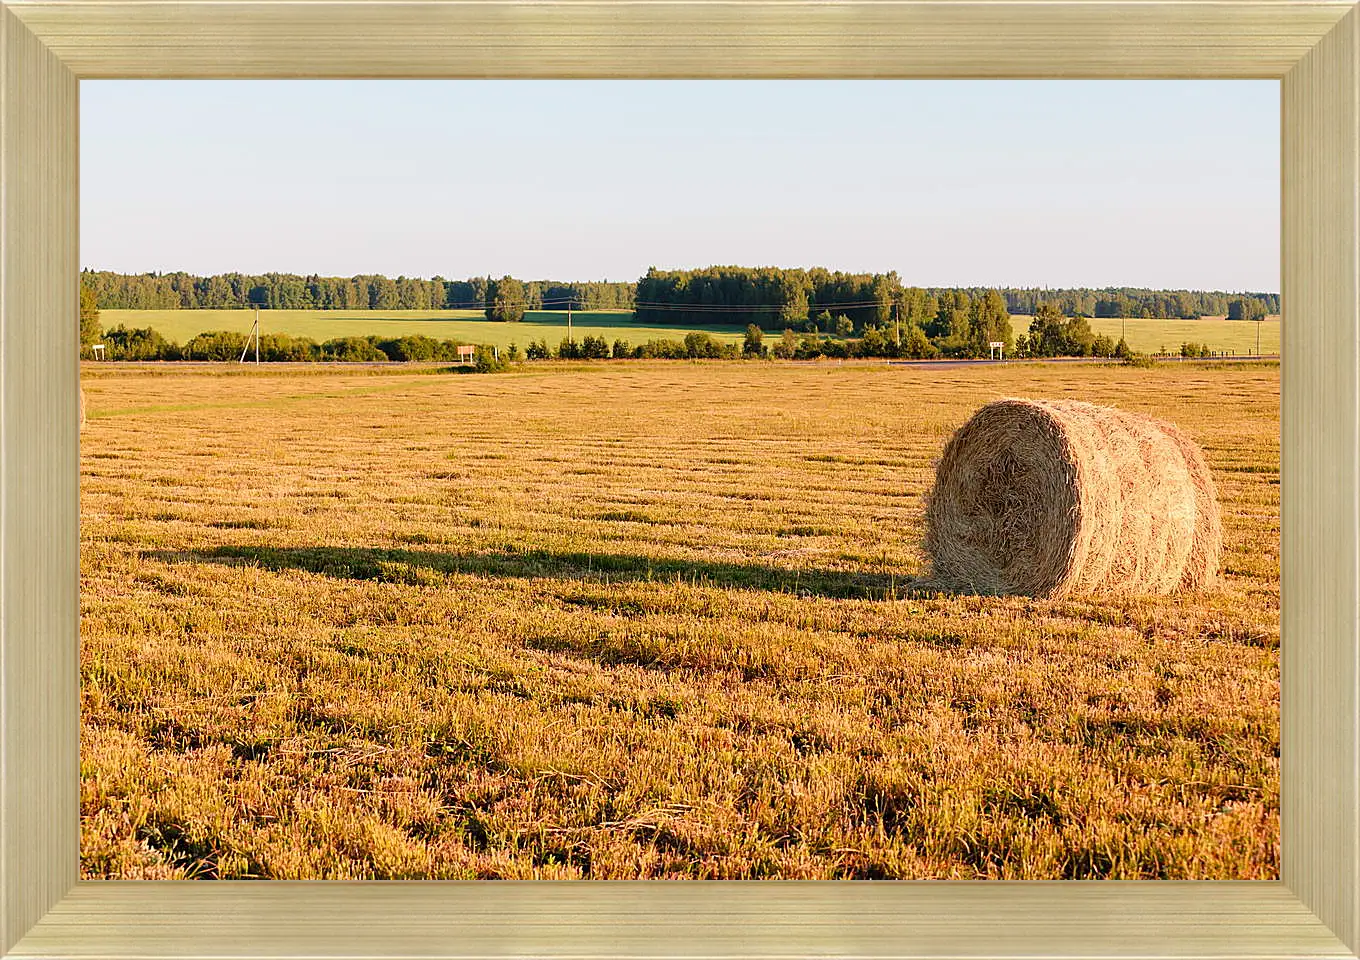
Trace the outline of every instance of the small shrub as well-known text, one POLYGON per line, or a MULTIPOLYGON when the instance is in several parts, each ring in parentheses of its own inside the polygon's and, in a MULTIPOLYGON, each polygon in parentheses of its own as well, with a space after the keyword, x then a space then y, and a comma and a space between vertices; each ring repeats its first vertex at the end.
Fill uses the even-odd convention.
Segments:
MULTIPOLYGON (((238 360, 246 346, 247 338, 245 334, 232 331, 205 331, 188 340, 184 347, 183 354, 185 359, 200 361, 215 361, 238 360)), ((118 328, 105 334, 106 343, 111 342, 118 328)), ((112 359, 124 359, 125 357, 114 355, 112 359)), ((134 357, 126 357, 127 359, 142 359, 134 357)), ((142 331, 131 331, 131 333, 139 333, 142 331)))
POLYGON ((365 362, 388 361, 390 357, 377 346, 377 337, 362 337, 354 336, 326 340, 320 347, 322 359, 341 362, 365 362))
POLYGON ((672 339, 655 339, 648 341, 637 348, 636 357, 648 359, 685 359, 689 356, 684 342, 672 339))
POLYGON ((793 359, 798 351, 799 339, 796 333, 791 329, 786 328, 783 332, 781 339, 772 349, 772 354, 779 359, 793 359))
POLYGON ((580 355, 585 359, 608 359, 610 355, 610 347, 602 336, 586 335, 580 343, 580 355))
POLYGON ((491 345, 479 345, 475 348, 473 366, 476 373, 495 373, 504 371, 506 367, 506 362, 498 356, 498 352, 491 345))
POLYGON ((693 359, 711 359, 723 357, 723 344, 708 333, 695 331, 686 335, 684 343, 686 355, 693 359))

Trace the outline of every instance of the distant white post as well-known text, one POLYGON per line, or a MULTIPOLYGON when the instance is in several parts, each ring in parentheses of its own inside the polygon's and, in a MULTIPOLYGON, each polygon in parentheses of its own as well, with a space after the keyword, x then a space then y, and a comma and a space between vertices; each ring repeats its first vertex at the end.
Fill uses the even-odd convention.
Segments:
POLYGON ((105 360, 105 345, 102 343, 97 343, 90 346, 94 360, 105 360))
POLYGON ((994 341, 989 343, 989 359, 994 360, 1004 360, 1004 342, 996 342, 994 341))

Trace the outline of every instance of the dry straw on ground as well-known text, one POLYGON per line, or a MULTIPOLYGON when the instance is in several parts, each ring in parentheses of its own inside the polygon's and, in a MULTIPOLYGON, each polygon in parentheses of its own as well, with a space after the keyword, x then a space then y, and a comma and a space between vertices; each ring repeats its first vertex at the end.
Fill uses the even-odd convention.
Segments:
POLYGON ((927 511, 926 548, 933 561, 932 582, 950 590, 1054 597, 1077 593, 1119 592, 1157 594, 1212 588, 1216 582, 1222 543, 1221 519, 1213 481, 1199 446, 1171 424, 1124 411, 1071 400, 1041 401, 1009 399, 985 405, 950 440, 941 459, 927 511))

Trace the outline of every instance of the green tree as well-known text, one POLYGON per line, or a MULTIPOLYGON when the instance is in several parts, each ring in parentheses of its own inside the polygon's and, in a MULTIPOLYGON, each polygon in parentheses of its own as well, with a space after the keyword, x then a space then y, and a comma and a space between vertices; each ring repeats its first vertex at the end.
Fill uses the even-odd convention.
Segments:
POLYGON ((517 279, 507 275, 499 280, 489 281, 485 314, 488 320, 504 322, 518 322, 524 318, 527 302, 526 293, 523 283, 517 279))
POLYGON ((836 335, 842 338, 849 337, 854 331, 854 326, 853 322, 848 316, 841 314, 836 317, 834 323, 834 331, 836 335))
POLYGON ((806 320, 809 310, 809 296, 811 285, 804 271, 779 271, 770 286, 776 302, 780 304, 778 321, 785 324, 790 324, 806 320))
MULTIPOLYGON (((247 335, 236 331, 205 331, 192 338, 183 346, 183 357, 188 360, 231 361, 239 359, 247 343, 247 335)), ((122 325, 106 333, 106 340, 111 358, 121 359, 116 345, 120 339, 118 333, 122 325)))
POLYGON ((1066 319, 1063 325, 1063 355, 1076 356, 1091 356, 1094 352, 1096 337, 1090 328, 1088 319, 1079 315, 1066 319))
POLYGON ((1266 305, 1261 300, 1253 298, 1236 298, 1228 302, 1227 319, 1232 320, 1263 320, 1267 314, 1266 305))
POLYGON ((1056 302, 1047 301, 1038 306, 1031 324, 1029 338, 1029 351, 1036 356, 1092 356, 1096 345, 1096 339, 1086 318, 1081 316, 1064 318, 1056 302))
POLYGON ((858 355, 868 357, 881 357, 887 354, 889 343, 877 326, 872 325, 865 328, 858 345, 858 355))
POLYGON ((791 359, 796 355, 799 344, 799 339, 797 335, 792 329, 786 328, 783 332, 781 339, 772 350, 773 355, 780 359, 791 359))
POLYGON ((1006 355, 1012 353, 1014 345, 1014 334, 1005 298, 997 290, 990 290, 973 302, 973 331, 975 355, 980 356, 987 355, 990 351, 990 343, 997 342, 1003 343, 1006 355))
POLYGON ((80 344, 84 353, 84 349, 100 341, 102 334, 100 323, 100 315, 94 290, 82 283, 80 290, 79 314, 80 328, 80 344))
POLYGON ((603 336, 588 335, 583 337, 580 345, 582 357, 586 359, 608 359, 610 355, 610 348, 603 336))
POLYGON ((662 338, 650 340, 639 346, 635 352, 636 357, 646 359, 686 359, 688 354, 684 343, 678 340, 662 338))
POLYGON ((708 333, 696 331, 687 334, 684 340, 687 356, 694 359, 713 359, 722 357, 722 344, 708 333))
POLYGON ((380 340, 377 345, 391 361, 428 361, 438 359, 442 348, 440 342, 430 337, 419 335, 410 335, 398 338, 380 340))
POLYGON ((483 344, 475 346, 473 368, 476 373, 494 373, 503 371, 506 366, 505 362, 499 357, 498 352, 493 346, 483 344))
MULTIPOLYGON (((152 328, 129 329, 121 324, 104 332, 103 339, 106 345, 108 358, 112 360, 179 360, 183 354, 177 345, 168 341, 152 328)), ((245 335, 234 334, 242 343, 245 335)))
POLYGON ((385 277, 377 277, 369 284, 369 303, 370 309, 390 310, 398 308, 400 301, 397 285, 392 279, 385 277))
POLYGON ((807 334, 798 339, 794 354, 796 359, 812 359, 823 355, 825 342, 818 336, 814 334, 807 334))
POLYGON ((908 328, 903 343, 903 352, 907 357, 915 359, 930 359, 938 356, 938 350, 921 327, 912 323, 908 328))
POLYGON ((749 357, 760 357, 766 355, 767 350, 763 342, 763 331, 755 324, 749 324, 746 328, 742 351, 743 355, 749 357))
POLYGON ((377 337, 366 337, 352 336, 331 339, 321 344, 321 355, 323 359, 342 362, 363 362, 388 361, 388 357, 376 344, 377 337))
POLYGON ((1028 349, 1032 355, 1041 357, 1062 355, 1064 343, 1063 317, 1057 305, 1051 302, 1044 302, 1037 306, 1029 328, 1028 349))
POLYGON ((963 290, 941 295, 934 324, 927 330, 940 352, 948 356, 971 356, 978 355, 972 315, 973 305, 971 297, 963 290))

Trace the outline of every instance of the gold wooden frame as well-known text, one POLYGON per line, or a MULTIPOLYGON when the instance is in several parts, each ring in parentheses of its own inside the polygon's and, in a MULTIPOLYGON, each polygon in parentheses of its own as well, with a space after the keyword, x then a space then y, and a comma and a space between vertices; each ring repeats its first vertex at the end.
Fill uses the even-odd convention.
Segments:
POLYGON ((6 0, 0 3, 0 954, 17 957, 751 957, 1346 957, 1360 950, 1360 13, 1350 0, 6 0), (77 153, 79 77, 1229 77, 1282 79, 1284 366, 1282 394, 1282 882, 755 884, 78 882, 78 720, 77 153))

